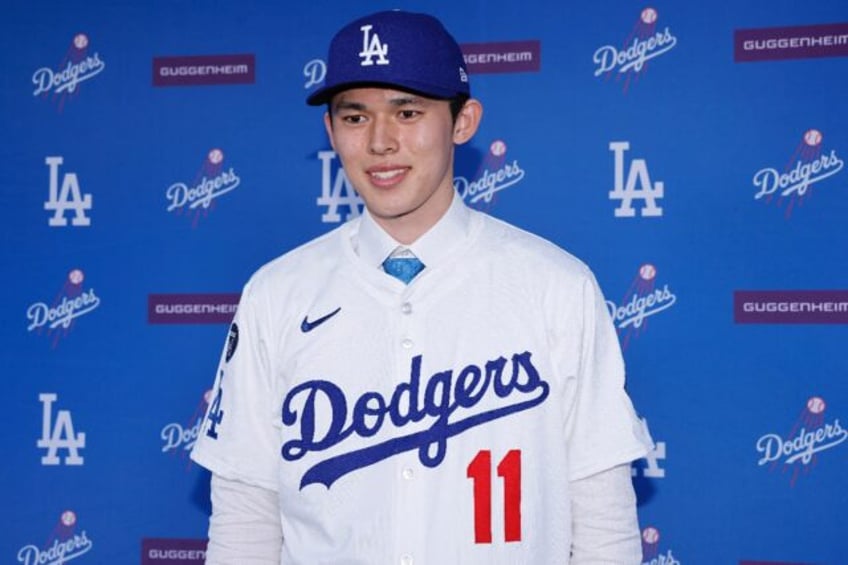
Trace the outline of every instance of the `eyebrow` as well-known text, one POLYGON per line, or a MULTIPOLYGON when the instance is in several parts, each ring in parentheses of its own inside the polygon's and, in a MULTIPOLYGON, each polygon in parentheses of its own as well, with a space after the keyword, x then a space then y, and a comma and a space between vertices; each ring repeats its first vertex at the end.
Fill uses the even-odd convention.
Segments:
MULTIPOLYGON (((408 96, 399 96, 389 100, 390 105, 397 108, 412 105, 423 106, 423 99, 418 96, 410 95, 408 96)), ((365 111, 368 107, 361 102, 349 101, 342 99, 333 106, 334 111, 344 110, 365 111)))

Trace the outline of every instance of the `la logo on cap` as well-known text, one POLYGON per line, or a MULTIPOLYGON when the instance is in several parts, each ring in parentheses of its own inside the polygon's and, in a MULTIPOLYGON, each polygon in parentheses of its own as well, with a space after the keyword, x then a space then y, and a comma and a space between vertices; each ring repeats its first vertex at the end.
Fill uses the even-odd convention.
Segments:
POLYGON ((388 51, 388 45, 381 42, 379 35, 375 33, 371 36, 372 25, 368 24, 360 27, 363 33, 363 47, 359 55, 362 59, 361 66, 369 66, 374 65, 373 57, 378 56, 377 65, 388 65, 389 61, 387 57, 388 51))

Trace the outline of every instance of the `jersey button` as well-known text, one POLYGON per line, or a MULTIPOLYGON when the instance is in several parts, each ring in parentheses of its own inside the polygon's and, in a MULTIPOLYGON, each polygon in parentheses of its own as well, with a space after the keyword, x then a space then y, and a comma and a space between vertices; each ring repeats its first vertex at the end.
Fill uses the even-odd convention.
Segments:
POLYGON ((410 480, 414 478, 414 472, 412 468, 407 467, 403 469, 402 474, 403 478, 406 480, 410 480))
POLYGON ((406 555, 402 555, 400 561, 401 565, 413 565, 414 561, 411 555, 405 554, 406 555))
POLYGON ((410 314, 412 311, 412 307, 411 303, 407 302, 406 302, 401 305, 401 310, 403 314, 410 314))
POLYGON ((413 342, 410 338, 406 338, 402 340, 401 344, 403 348, 408 349, 412 348, 413 344, 413 342))

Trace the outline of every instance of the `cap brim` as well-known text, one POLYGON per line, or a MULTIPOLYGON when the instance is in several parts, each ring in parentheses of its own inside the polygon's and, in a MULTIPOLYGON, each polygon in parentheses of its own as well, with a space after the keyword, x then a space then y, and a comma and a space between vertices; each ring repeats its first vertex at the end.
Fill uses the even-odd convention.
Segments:
POLYGON ((374 81, 353 81, 320 88, 307 97, 306 103, 311 106, 319 106, 328 103, 337 93, 354 88, 367 88, 371 87, 395 89, 423 96, 429 98, 443 100, 448 100, 458 96, 471 94, 447 90, 409 81, 403 83, 374 81))

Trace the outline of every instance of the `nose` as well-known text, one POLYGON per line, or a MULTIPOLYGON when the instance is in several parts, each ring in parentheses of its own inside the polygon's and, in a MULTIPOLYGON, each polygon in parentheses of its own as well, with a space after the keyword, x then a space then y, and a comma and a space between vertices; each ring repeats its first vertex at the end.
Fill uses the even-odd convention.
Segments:
POLYGON ((369 153, 376 155, 380 155, 389 154, 397 151, 398 146, 397 131, 396 126, 387 118, 381 116, 374 119, 370 132, 369 145, 369 153))

